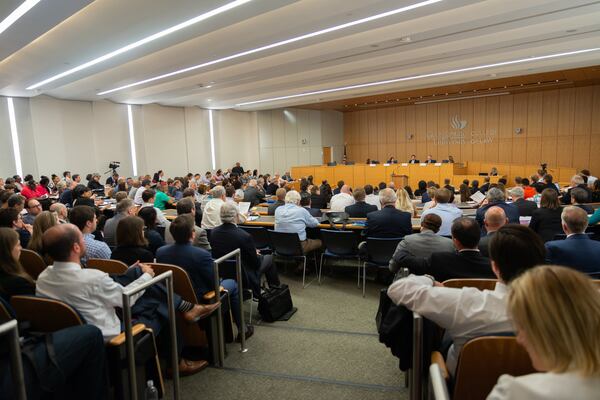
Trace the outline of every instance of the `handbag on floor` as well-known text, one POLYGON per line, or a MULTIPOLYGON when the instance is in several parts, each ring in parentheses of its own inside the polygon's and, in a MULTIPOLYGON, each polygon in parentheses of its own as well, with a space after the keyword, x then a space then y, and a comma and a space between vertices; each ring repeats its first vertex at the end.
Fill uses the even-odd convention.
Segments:
POLYGON ((290 292, 288 285, 283 284, 279 286, 270 287, 262 293, 259 299, 258 310, 263 321, 272 322, 279 320, 287 320, 298 310, 293 305, 290 292))

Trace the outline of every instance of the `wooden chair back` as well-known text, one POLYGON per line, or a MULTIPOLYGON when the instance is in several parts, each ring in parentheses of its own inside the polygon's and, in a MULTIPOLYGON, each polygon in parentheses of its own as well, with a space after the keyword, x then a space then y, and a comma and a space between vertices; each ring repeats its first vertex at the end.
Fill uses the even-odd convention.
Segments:
POLYGON ((501 336, 487 336, 473 339, 464 345, 461 351, 456 372, 453 399, 476 400, 486 398, 502 374, 508 374, 514 376, 520 376, 536 372, 532 365, 528 354, 524 348, 518 344, 515 337, 501 336))
POLYGON ((498 281, 494 279, 450 279, 443 282, 443 285, 446 287, 456 288, 469 287, 474 287, 480 290, 494 290, 495 286, 498 281))
POLYGON ((62 329, 83 324, 84 322, 78 313, 72 307, 61 301, 52 299, 30 296, 13 296, 11 299, 11 304, 16 313, 18 321, 29 321, 31 324, 31 330, 38 332, 53 332, 62 329))
POLYGON ((114 274, 118 275, 123 274, 127 271, 128 267, 126 264, 121 261, 117 260, 107 259, 103 259, 89 258, 86 264, 87 268, 97 269, 109 274, 114 274))
POLYGON ((22 249, 19 261, 27 273, 36 281, 39 275, 47 266, 46 262, 44 260, 37 252, 30 250, 26 249, 22 249))

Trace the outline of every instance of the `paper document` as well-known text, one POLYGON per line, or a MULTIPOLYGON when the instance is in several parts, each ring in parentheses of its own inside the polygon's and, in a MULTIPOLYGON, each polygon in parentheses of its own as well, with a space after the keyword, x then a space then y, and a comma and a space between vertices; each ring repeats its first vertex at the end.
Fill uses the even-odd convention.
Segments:
POLYGON ((239 212, 242 214, 247 214, 249 210, 251 203, 249 202, 240 202, 239 204, 238 202, 239 212))
POLYGON ((485 195, 480 191, 479 191, 470 196, 470 197, 472 200, 478 203, 480 203, 485 199, 485 195))

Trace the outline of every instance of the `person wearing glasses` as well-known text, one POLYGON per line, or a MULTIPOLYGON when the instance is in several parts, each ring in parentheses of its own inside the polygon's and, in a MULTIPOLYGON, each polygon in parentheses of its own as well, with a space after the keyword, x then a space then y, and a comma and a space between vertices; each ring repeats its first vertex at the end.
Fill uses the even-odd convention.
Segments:
POLYGON ((23 218, 23 222, 30 225, 33 225, 35 218, 43 211, 42 206, 38 200, 34 198, 25 201, 25 209, 27 210, 27 214, 23 218))

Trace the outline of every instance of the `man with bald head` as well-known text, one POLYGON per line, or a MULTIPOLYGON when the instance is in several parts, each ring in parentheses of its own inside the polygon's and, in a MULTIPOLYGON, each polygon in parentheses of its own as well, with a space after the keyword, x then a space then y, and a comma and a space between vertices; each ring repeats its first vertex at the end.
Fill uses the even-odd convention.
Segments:
POLYGON ((251 203, 251 207, 254 207, 259 204, 265 201, 265 194, 262 188, 263 187, 259 187, 256 179, 252 179, 248 182, 248 186, 244 192, 244 196, 243 201, 251 203))
POLYGON ((268 207, 268 215, 274 215, 277 208, 284 205, 285 203, 285 197, 287 192, 285 188, 278 188, 275 193, 277 199, 275 203, 270 204, 268 207))
POLYGON ((484 224, 487 234, 481 238, 478 246, 481 253, 484 257, 489 257, 489 244, 492 237, 498 229, 508 223, 508 219, 503 209, 497 206, 493 206, 488 209, 485 214, 484 219, 484 224))
POLYGON ((340 192, 332 197, 330 201, 330 210, 333 212, 344 212, 346 207, 354 204, 355 203, 350 186, 344 184, 340 189, 340 192))
POLYGON ((568 206, 563 209, 561 216, 562 227, 564 232, 568 237, 564 240, 558 240, 546 242, 546 261, 552 264, 568 266, 585 273, 595 273, 600 272, 600 242, 592 240, 585 233, 588 223, 588 217, 586 212, 582 209, 576 206, 568 206))
POLYGON ((63 224, 68 222, 68 211, 67 207, 63 204, 58 202, 53 204, 50 207, 50 211, 56 214, 59 224, 63 224))

